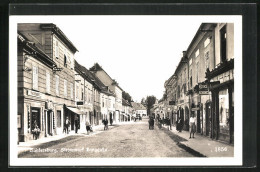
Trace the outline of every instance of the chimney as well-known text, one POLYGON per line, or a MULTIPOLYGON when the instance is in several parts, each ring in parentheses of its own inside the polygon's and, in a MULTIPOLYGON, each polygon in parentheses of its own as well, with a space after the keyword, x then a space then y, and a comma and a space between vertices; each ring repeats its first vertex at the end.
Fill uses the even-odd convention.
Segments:
POLYGON ((183 55, 184 58, 186 54, 186 51, 182 51, 183 55))

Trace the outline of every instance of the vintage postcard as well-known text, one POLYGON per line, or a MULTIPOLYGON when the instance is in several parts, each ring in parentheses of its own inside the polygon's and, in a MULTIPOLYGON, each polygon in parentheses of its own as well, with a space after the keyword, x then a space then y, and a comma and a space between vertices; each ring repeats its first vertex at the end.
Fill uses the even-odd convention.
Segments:
POLYGON ((42 16, 16 15, 11 15, 9 28, 10 48, 10 105, 10 166, 95 166, 99 165, 106 166, 217 166, 242 165, 242 20, 242 16, 223 16, 133 15, 63 15, 42 16))

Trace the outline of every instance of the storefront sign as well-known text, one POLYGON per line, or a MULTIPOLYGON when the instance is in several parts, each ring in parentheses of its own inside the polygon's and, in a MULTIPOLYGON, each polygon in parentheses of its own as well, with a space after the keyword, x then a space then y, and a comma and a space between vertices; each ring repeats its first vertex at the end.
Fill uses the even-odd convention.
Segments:
POLYGON ((199 90, 201 90, 208 89, 208 85, 206 84, 199 84, 199 90))
POLYGON ((28 90, 27 93, 28 95, 37 97, 41 97, 41 93, 39 92, 34 91, 32 90, 28 90))
POLYGON ((199 85, 199 94, 202 95, 208 95, 209 93, 208 89, 208 85, 204 83, 203 84, 201 83, 197 84, 199 85))
POLYGON ((199 94, 202 95, 208 95, 209 93, 209 91, 199 91, 199 94))
POLYGON ((76 105, 83 105, 84 104, 83 101, 78 101, 77 100, 76 105))

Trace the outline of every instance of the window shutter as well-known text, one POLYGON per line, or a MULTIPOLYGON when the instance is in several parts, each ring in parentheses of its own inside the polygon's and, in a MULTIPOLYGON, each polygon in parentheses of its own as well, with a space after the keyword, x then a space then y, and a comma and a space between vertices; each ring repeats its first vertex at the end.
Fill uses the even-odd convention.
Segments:
POLYGON ((56 39, 56 43, 55 54, 56 58, 59 58, 59 43, 56 39))
POLYGON ((38 90, 38 67, 33 66, 33 89, 38 90))

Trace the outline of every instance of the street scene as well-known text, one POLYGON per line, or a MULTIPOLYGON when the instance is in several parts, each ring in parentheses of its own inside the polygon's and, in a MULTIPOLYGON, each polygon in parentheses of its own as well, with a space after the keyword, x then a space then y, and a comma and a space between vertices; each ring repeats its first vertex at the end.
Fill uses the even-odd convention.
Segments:
POLYGON ((120 125, 109 126, 109 130, 103 131, 102 129, 88 135, 86 133, 82 133, 65 136, 61 139, 49 141, 49 142, 31 145, 21 144, 24 146, 20 146, 20 153, 18 157, 23 158, 90 158, 106 158, 117 157, 115 158, 124 157, 177 157, 199 157, 214 156, 218 151, 218 156, 228 157, 233 154, 232 147, 219 143, 215 143, 204 139, 208 144, 207 146, 194 148, 194 149, 186 145, 189 139, 182 135, 178 135, 177 131, 173 129, 175 131, 169 131, 167 127, 159 128, 155 126, 154 130, 148 130, 148 119, 144 117, 144 120, 120 125), (225 152, 216 150, 216 148, 227 149, 225 152))
MULTIPOLYGON (((85 58, 85 54, 77 55, 79 44, 74 40, 69 39, 70 32, 62 31, 56 23, 18 23, 17 28, 18 55, 17 60, 17 86, 18 91, 17 138, 18 158, 115 158, 124 157, 128 158, 185 157, 189 158, 200 157, 208 158, 213 157, 234 157, 234 23, 200 23, 192 31, 193 37, 186 38, 190 44, 174 55, 174 62, 167 74, 162 74, 164 66, 156 72, 156 68, 145 68, 150 66, 141 62, 141 58, 132 60, 128 58, 116 61, 107 61, 92 57, 85 58), (87 66, 88 59, 94 62, 91 66, 87 66), (138 64, 135 67, 127 64, 133 62, 138 64), (148 71, 155 71, 157 75, 152 74, 148 71)), ((105 49, 96 51, 96 53, 109 51, 105 49)), ((80 48, 87 52, 86 48, 80 48)))

